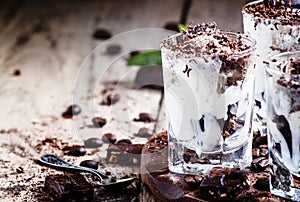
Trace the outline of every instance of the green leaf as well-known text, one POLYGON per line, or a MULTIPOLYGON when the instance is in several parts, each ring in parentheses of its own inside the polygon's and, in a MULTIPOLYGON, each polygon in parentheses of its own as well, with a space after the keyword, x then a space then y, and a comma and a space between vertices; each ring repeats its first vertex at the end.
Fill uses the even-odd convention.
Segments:
POLYGON ((149 51, 143 51, 139 53, 138 54, 131 57, 127 60, 127 65, 130 66, 135 65, 139 66, 150 65, 160 65, 162 64, 161 57, 161 51, 159 50, 153 50, 149 51))
POLYGON ((184 31, 186 31, 188 28, 186 24, 178 24, 178 28, 181 33, 184 31))

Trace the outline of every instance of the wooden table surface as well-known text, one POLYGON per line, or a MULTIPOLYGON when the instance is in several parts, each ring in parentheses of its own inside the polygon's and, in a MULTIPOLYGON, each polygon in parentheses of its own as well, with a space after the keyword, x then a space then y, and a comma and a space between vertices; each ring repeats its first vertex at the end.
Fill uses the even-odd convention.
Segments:
MULTIPOLYGON (((56 137, 62 141, 81 144, 83 140, 92 137, 98 137, 107 132, 117 133, 118 138, 133 138, 134 142, 145 142, 146 138, 137 138, 133 135, 143 126, 158 132, 165 129, 163 107, 159 107, 163 98, 160 90, 140 89, 134 85, 135 76, 140 67, 126 67, 126 60, 128 53, 136 48, 159 48, 159 40, 173 33, 162 29, 167 22, 178 22, 184 0, 166 0, 162 2, 147 0, 131 0, 113 1, 109 0, 95 1, 80 0, 72 1, 0 1, 0 101, 1 105, 0 126, 0 199, 4 201, 21 201, 27 199, 36 200, 35 195, 31 191, 34 187, 21 189, 21 194, 17 194, 11 189, 26 183, 31 177, 24 179, 24 175, 16 172, 17 168, 21 167, 33 175, 42 169, 30 162, 44 152, 53 152, 53 148, 38 150, 34 146, 47 137, 56 137), (113 84, 122 98, 117 104, 110 106, 98 105, 103 98, 100 91, 113 84), (63 119, 60 114, 74 101, 82 107, 82 113, 73 119, 63 119), (159 118, 159 122, 147 124, 132 121, 141 112, 147 112, 159 118), (98 40, 93 37, 94 30, 104 28, 110 31, 114 37, 108 40, 98 40), (90 127, 93 116, 103 116, 109 121, 102 129, 90 127), (107 54, 107 46, 116 45, 121 46, 121 52, 115 55, 107 54), (160 28, 151 30, 135 30, 145 28, 160 28), (20 76, 13 75, 16 70, 20 70, 20 76)), ((194 0, 186 21, 203 22, 215 20, 224 29, 235 31, 242 31, 240 10, 245 0, 224 1, 194 0)), ((44 175, 36 186, 41 186, 44 175)), ((68 160, 77 161, 71 158, 68 160)), ((99 155, 104 156, 103 152, 99 155)))

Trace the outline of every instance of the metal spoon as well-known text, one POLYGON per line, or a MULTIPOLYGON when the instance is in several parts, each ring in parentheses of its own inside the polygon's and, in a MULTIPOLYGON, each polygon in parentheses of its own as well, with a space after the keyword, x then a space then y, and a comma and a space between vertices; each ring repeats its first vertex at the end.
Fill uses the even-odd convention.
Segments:
POLYGON ((50 154, 44 154, 46 155, 42 155, 38 161, 43 165, 58 170, 63 170, 69 172, 85 172, 90 173, 95 175, 100 179, 101 185, 105 188, 124 188, 131 184, 134 180, 134 178, 117 179, 113 177, 108 176, 100 171, 90 168, 79 166, 69 163, 54 155, 50 154))

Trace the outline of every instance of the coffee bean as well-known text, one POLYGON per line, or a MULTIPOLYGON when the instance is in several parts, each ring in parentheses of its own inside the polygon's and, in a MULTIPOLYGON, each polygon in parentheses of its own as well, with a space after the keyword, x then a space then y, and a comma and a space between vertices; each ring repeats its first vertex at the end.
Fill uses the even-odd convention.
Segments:
POLYGON ((93 160, 85 160, 81 162, 80 165, 81 166, 89 168, 96 169, 97 171, 98 167, 98 162, 97 162, 93 160))
POLYGON ((20 76, 21 75, 21 71, 19 69, 15 69, 12 74, 14 76, 20 76))
POLYGON ((153 134, 152 130, 151 130, 147 128, 143 127, 144 128, 140 128, 137 134, 134 134, 138 137, 147 138, 153 135, 153 134))
POLYGON ((71 118, 75 115, 79 115, 81 112, 81 108, 77 105, 76 104, 74 105, 69 106, 65 112, 63 112, 62 117, 67 118, 71 118))
POLYGON ((107 39, 111 38, 112 36, 111 32, 106 29, 102 28, 99 28, 95 30, 93 34, 93 38, 96 39, 104 40, 107 39))
POLYGON ((107 54, 111 55, 115 55, 121 52, 122 48, 120 45, 116 44, 112 44, 112 45, 107 46, 106 51, 107 54))
POLYGON ((123 139, 119 140, 116 144, 132 144, 131 140, 129 139, 123 139))
POLYGON ((104 126, 107 122, 105 118, 100 117, 96 117, 92 119, 92 122, 95 127, 100 127, 100 128, 104 126))
POLYGON ((73 156, 82 156, 86 154, 86 150, 84 146, 76 145, 71 146, 73 147, 69 147, 67 148, 68 150, 67 154, 73 156))
POLYGON ((256 182, 254 183, 253 187, 258 190, 265 191, 270 191, 269 183, 269 179, 267 178, 258 178, 256 182))
POLYGON ((94 148, 101 147, 103 145, 103 141, 101 139, 97 138, 90 138, 84 141, 84 143, 86 148, 94 148))
POLYGON ((102 136, 102 141, 105 143, 110 143, 114 144, 117 140, 117 139, 116 135, 115 135, 111 133, 107 133, 102 136))
POLYGON ((149 113, 140 113, 139 115, 139 119, 136 119, 135 117, 134 121, 141 122, 149 123, 156 120, 154 119, 156 118, 152 117, 149 113))

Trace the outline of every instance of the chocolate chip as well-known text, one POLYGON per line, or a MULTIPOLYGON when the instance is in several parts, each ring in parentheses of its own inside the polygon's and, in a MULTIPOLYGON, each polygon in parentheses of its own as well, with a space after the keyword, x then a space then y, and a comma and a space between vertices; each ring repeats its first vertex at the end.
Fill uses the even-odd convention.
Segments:
POLYGON ((153 135, 153 134, 152 130, 144 127, 142 128, 140 128, 137 134, 134 134, 138 137, 147 138, 153 135))
POLYGON ((97 148, 102 146, 103 145, 103 141, 101 139, 97 138, 90 138, 86 140, 85 139, 84 144, 86 148, 97 148))
POLYGON ((102 128, 107 122, 105 118, 99 117, 94 117, 92 120, 93 125, 96 127, 98 127, 102 128))
POLYGON ((74 145, 71 147, 67 147, 68 152, 67 153, 68 155, 75 156, 84 156, 86 154, 86 150, 84 146, 78 145, 74 145))
POLYGON ((95 30, 93 34, 93 38, 96 39, 104 40, 107 39, 111 38, 112 36, 111 32, 106 29, 102 28, 99 28, 95 30))
POLYGON ((263 191, 270 191, 269 183, 269 179, 267 178, 258 178, 254 185, 253 186, 255 189, 263 191))
POLYGON ((140 112, 139 117, 137 120, 135 117, 134 121, 141 122, 149 123, 153 121, 155 121, 155 117, 154 119, 149 113, 141 113, 140 112))
POLYGON ((116 144, 132 144, 131 140, 129 139, 123 139, 119 140, 116 144))
POLYGON ((14 76, 20 76, 21 75, 21 71, 19 69, 15 69, 12 74, 14 76))
POLYGON ((72 105, 68 107, 66 111, 62 113, 62 117, 67 118, 71 118, 75 115, 79 115, 81 113, 81 109, 78 105, 74 104, 76 105, 72 105))
POLYGON ((110 143, 114 144, 117 140, 117 139, 116 135, 115 135, 111 133, 107 133, 102 136, 102 141, 105 143, 110 143))
POLYGON ((85 160, 81 162, 80 165, 81 166, 89 168, 96 169, 97 170, 98 169, 98 165, 99 163, 93 160, 85 160))
POLYGON ((120 45, 116 44, 111 44, 113 45, 108 45, 106 49, 106 53, 109 55, 115 55, 121 52, 122 48, 120 45))

